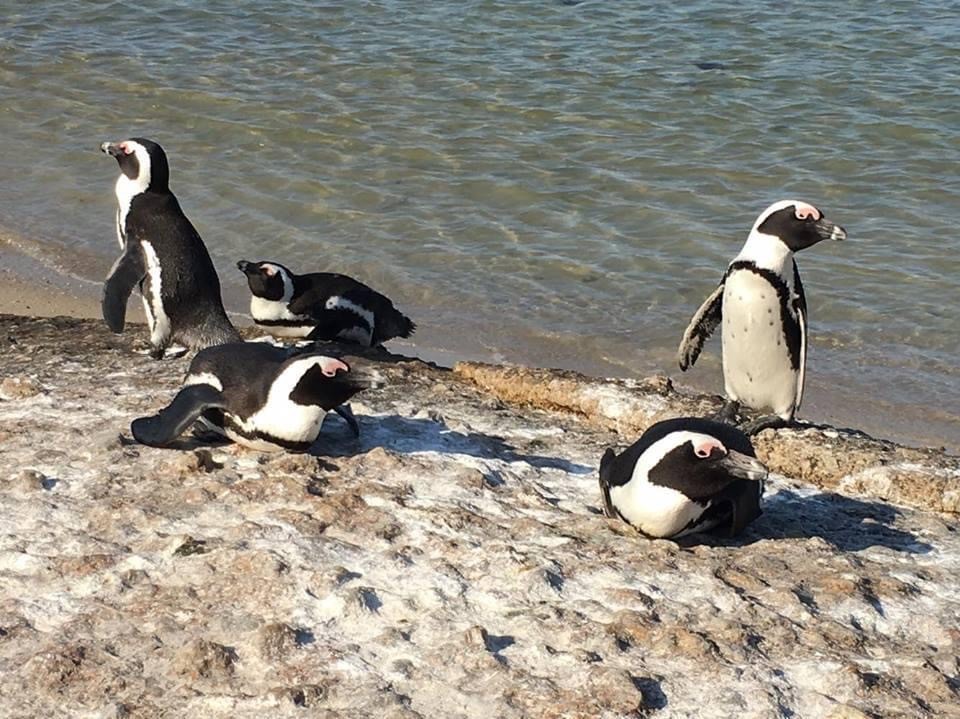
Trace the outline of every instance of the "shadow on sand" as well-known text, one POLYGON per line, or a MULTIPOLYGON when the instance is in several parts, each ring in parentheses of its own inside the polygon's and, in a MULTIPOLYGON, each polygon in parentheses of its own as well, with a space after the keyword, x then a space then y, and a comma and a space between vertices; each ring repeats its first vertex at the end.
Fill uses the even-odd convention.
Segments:
POLYGON ((357 416, 361 429, 360 438, 354 438, 340 418, 332 414, 326 419, 319 437, 309 452, 315 456, 334 458, 365 453, 377 447, 404 454, 429 451, 464 455, 484 459, 495 459, 507 462, 523 462, 540 469, 556 469, 576 475, 586 475, 593 472, 594 468, 557 457, 523 453, 500 437, 474 432, 462 432, 450 429, 444 422, 426 418, 408 418, 395 415, 382 417, 357 416))
POLYGON ((882 547, 895 551, 924 555, 932 550, 932 546, 919 540, 916 535, 894 526, 901 512, 898 508, 880 501, 858 499, 831 492, 803 495, 788 489, 783 489, 764 498, 763 513, 738 537, 730 539, 720 538, 705 534, 691 536, 686 544, 707 544, 717 546, 745 546, 764 539, 787 539, 819 537, 841 551, 858 551, 873 547, 882 547))

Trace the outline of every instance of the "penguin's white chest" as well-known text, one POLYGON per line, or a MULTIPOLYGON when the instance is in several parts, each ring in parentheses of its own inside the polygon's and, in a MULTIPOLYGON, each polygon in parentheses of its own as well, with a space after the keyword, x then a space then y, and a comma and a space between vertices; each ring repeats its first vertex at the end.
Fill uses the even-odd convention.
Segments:
POLYGON ((623 485, 610 488, 610 498, 619 512, 628 522, 650 536, 659 537, 681 536, 681 531, 701 516, 710 505, 702 506, 692 501, 679 491, 663 486, 652 484, 644 479, 635 478, 623 485))
POLYGON ((777 291, 766 279, 748 270, 737 270, 726 279, 722 310, 722 346, 725 387, 727 396, 757 410, 767 410, 779 415, 791 415, 796 401, 798 369, 792 368, 785 330, 782 320, 780 300, 777 291))

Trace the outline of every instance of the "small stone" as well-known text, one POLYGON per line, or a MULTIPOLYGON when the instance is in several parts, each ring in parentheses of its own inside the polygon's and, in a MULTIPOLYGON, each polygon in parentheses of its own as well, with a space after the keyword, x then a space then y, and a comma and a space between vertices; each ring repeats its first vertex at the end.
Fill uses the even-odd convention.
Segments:
POLYGON ((477 625, 473 625, 464 632, 464 639, 467 644, 473 646, 486 647, 487 631, 481 626, 477 625))
POLYGON ((226 681, 233 675, 235 662, 237 658, 235 650, 217 643, 202 639, 197 639, 185 645, 177 655, 173 663, 173 667, 177 674, 195 679, 202 678, 217 681, 226 681))
POLYGON ((33 491, 45 489, 47 479, 44 474, 36 470, 31 469, 27 469, 21 471, 15 478, 13 482, 14 486, 24 491, 33 491))
POLYGON ((597 705, 624 717, 637 711, 645 701, 640 689, 625 670, 612 668, 596 664, 589 669, 587 677, 587 691, 597 705))
POLYGON ((35 396, 43 391, 42 385, 36 380, 32 378, 23 376, 16 377, 8 377, 0 381, 0 400, 8 401, 29 398, 35 396))
POLYGON ((182 544, 173 552, 174 556, 189 556, 197 554, 205 554, 210 550, 206 546, 206 541, 202 539, 196 539, 188 536, 182 544))
POLYGON ((288 657, 297 647, 297 631, 286 623, 272 623, 261 628, 258 633, 257 646, 261 658, 269 662, 281 661, 288 657))

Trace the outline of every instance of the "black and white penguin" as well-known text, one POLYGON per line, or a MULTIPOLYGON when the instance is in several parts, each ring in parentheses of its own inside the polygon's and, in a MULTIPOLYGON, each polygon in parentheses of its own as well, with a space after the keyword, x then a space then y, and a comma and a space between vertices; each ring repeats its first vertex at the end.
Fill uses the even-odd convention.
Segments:
POLYGON ((375 346, 396 337, 407 338, 415 331, 417 325, 395 308, 391 300, 362 283, 348 276, 334 273, 313 273, 298 275, 276 262, 249 262, 242 259, 236 266, 246 275, 252 295, 250 307, 252 318, 258 327, 278 337, 347 341, 366 346, 375 346))
POLYGON ((143 137, 101 144, 101 151, 117 159, 121 173, 114 189, 119 203, 116 225, 121 252, 105 282, 102 300, 102 312, 107 325, 116 333, 123 332, 127 301, 134 286, 139 286, 149 327, 152 356, 159 359, 173 341, 194 350, 238 340, 239 335, 228 319, 222 303, 218 276, 202 239, 184 214, 169 187, 169 170, 165 151, 156 143, 143 137))
POLYGON ((286 450, 306 451, 318 437, 325 416, 330 409, 339 412, 357 433, 355 421, 341 406, 360 391, 380 384, 379 372, 358 365, 362 360, 351 358, 352 366, 342 359, 313 353, 293 354, 286 349, 259 342, 241 343, 211 347, 199 352, 192 361, 183 387, 170 404, 154 416, 135 419, 131 425, 132 434, 139 443, 159 447, 167 446, 199 419, 202 427, 253 449, 268 451, 286 450))
POLYGON ((747 425, 748 432, 756 432, 763 428, 792 422, 802 400, 807 350, 807 304, 793 254, 824 240, 843 240, 846 236, 844 229, 827 220, 819 209, 801 201, 783 200, 770 205, 757 219, 741 251, 728 267, 719 285, 696 312, 684 334, 678 352, 679 367, 684 371, 695 363, 706 340, 722 321, 723 369, 726 395, 729 401, 724 410, 725 415, 735 414, 740 404, 771 414, 747 425))
POLYGON ((742 431, 728 424, 700 418, 679 418, 656 423, 645 431, 640 439, 619 455, 609 448, 601 459, 598 477, 607 517, 620 517, 646 535, 661 538, 672 538, 713 529, 722 530, 729 536, 734 536, 761 513, 760 502, 767 470, 757 459, 751 442, 742 431))

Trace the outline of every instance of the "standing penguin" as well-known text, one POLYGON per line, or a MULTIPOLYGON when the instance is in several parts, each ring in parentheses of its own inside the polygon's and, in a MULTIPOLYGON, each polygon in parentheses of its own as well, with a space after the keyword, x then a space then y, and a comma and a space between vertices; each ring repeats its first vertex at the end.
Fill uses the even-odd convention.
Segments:
POLYGON ((133 138, 124 141, 102 143, 101 150, 117 159, 121 173, 114 189, 118 200, 117 233, 122 253, 113 265, 105 282, 102 299, 102 316, 112 331, 122 333, 124 326, 127 300, 134 286, 139 285, 150 332, 151 357, 162 358, 168 346, 174 341, 195 349, 238 340, 239 335, 228 319, 222 304, 218 276, 203 241, 183 212, 168 185, 169 173, 166 155, 159 144, 144 138, 133 138))
POLYGON ((722 415, 735 415, 740 403, 757 410, 771 413, 743 427, 750 433, 791 422, 802 400, 807 349, 807 305, 793 253, 825 240, 843 240, 846 236, 844 229, 827 220, 819 209, 801 201, 783 200, 770 205, 757 219, 739 255, 731 262, 719 285, 696 312, 684 334, 678 352, 679 367, 684 371, 695 363, 706 340, 722 320, 722 345, 725 391, 729 401, 722 415))
POLYGON ((767 470, 756 458, 754 449, 746 434, 730 425, 702 418, 680 418, 655 423, 632 445, 619 455, 609 448, 600 461, 599 480, 606 517, 620 517, 648 536, 667 538, 713 529, 724 529, 729 536, 735 535, 760 514, 760 501, 767 470))
POLYGON ((221 345, 201 350, 192 361, 183 387, 170 404, 154 416, 135 419, 131 425, 132 434, 138 442, 152 446, 166 447, 197 420, 208 429, 253 449, 269 451, 281 450, 306 451, 319 435, 323 420, 328 411, 333 410, 345 417, 357 434, 356 424, 351 415, 344 416, 343 403, 362 390, 379 384, 379 373, 357 366, 362 360, 351 359, 352 367, 341 359, 313 353, 292 354, 285 349, 262 343, 252 342, 221 345))
POLYGON ((247 277, 252 295, 250 309, 256 326, 278 337, 308 338, 312 340, 337 340, 353 342, 365 346, 375 346, 396 337, 408 338, 416 329, 416 325, 396 308, 390 299, 349 276, 333 273, 313 273, 297 275, 276 262, 250 262, 242 260, 236 265, 247 277))

